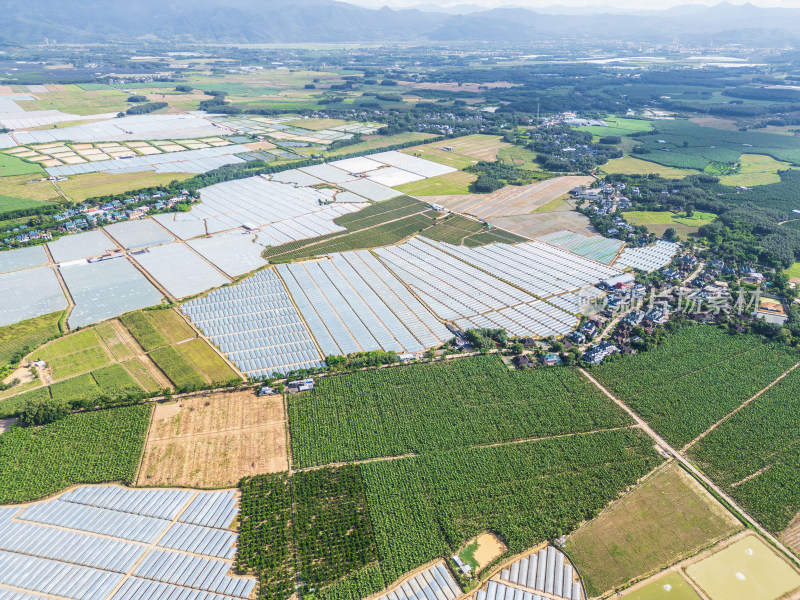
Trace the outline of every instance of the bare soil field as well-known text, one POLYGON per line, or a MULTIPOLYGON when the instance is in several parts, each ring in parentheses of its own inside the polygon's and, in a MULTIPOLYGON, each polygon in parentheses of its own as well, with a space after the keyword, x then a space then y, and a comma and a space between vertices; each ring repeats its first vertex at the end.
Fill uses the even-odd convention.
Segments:
POLYGON ((575 187, 591 183, 592 178, 584 176, 565 176, 539 182, 526 186, 507 186, 491 194, 473 194, 450 196, 435 196, 432 201, 459 212, 463 212, 484 218, 526 215, 556 199, 575 187))
POLYGON ((489 218, 488 222, 494 226, 528 238, 535 238, 562 230, 567 230, 584 235, 595 235, 599 233, 592 227, 588 218, 574 210, 563 211, 557 210, 545 213, 537 213, 525 215, 489 218))
POLYGON ((480 569, 484 568, 506 551, 507 547, 494 534, 488 533, 479 534, 476 539, 478 546, 473 555, 478 564, 480 569))
POLYGON ((19 420, 16 418, 7 418, 5 419, 0 419, 0 434, 1 434, 9 430, 13 424, 14 424, 19 420))
POLYGON ((288 456, 283 401, 281 396, 259 397, 252 391, 213 394, 183 399, 175 403, 158 405, 154 413, 137 482, 138 485, 155 486, 171 485, 204 488, 217 488, 234 486, 244 476, 288 470, 288 456))
POLYGON ((795 553, 800 554, 800 514, 798 514, 792 521, 789 526, 780 534, 780 540, 794 551, 795 553))

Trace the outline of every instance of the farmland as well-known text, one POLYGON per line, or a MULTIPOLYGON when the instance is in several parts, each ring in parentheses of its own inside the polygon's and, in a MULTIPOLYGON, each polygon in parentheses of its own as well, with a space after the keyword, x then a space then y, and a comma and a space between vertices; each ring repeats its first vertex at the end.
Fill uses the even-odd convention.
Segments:
POLYGON ((54 380, 60 380, 101 367, 109 363, 111 359, 104 349, 100 337, 94 329, 90 328, 58 339, 35 351, 30 357, 35 360, 42 360, 46 362, 54 380))
POLYGON ((627 425, 628 419, 575 370, 565 369, 510 373, 498 357, 488 356, 448 362, 369 371, 322 379, 314 391, 292 396, 289 405, 294 463, 303 466, 419 452, 437 451, 484 443, 500 442, 627 425))
POLYGON ((146 351, 150 351, 164 346, 169 345, 169 341, 156 326, 148 311, 139 311, 122 316, 120 320, 124 326, 128 329, 135 339, 142 347, 146 351))
POLYGON ((44 171, 41 166, 35 163, 30 163, 10 155, 0 153, 0 177, 26 175, 42 175, 44 171))
POLYGON ((156 406, 137 483, 146 486, 187 486, 203 488, 216 488, 236 485, 242 477, 288 470, 287 441, 282 400, 281 396, 258 397, 251 390, 199 396, 156 406))
POLYGON ((570 535, 565 549, 580 572, 588 594, 596 596, 657 571, 742 529, 742 525, 737 521, 677 464, 672 464, 648 479, 634 490, 614 503, 597 517, 570 535))
POLYGON ((710 326, 688 325, 668 338, 654 350, 600 366, 592 372, 604 385, 650 423, 653 428, 674 446, 682 447, 767 385, 800 360, 800 355, 793 349, 764 343, 759 337, 752 335, 732 335, 710 326), (750 367, 755 364, 759 365, 758 370, 750 367))
POLYGON ((574 528, 581 519, 595 515, 606 503, 660 462, 646 438, 635 430, 621 430, 542 441, 429 454, 419 457, 300 472, 289 478, 285 474, 263 475, 242 481, 242 521, 240 551, 236 561, 242 571, 253 568, 262 582, 260 598, 286 600, 293 590, 294 573, 291 564, 291 539, 297 540, 300 585, 321 587, 338 580, 321 594, 330 600, 357 598, 373 594, 408 571, 456 549, 486 529, 498 532, 512 554, 574 528), (294 491, 294 503, 287 492, 290 484, 294 491), (310 527, 311 523, 324 524, 324 529, 310 527), (463 464, 473 467, 464 472, 463 464), (513 470, 513 480, 506 475, 513 470))
POLYGON ((107 195, 116 194, 148 187, 166 185, 175 180, 183 181, 192 175, 181 173, 158 173, 148 172, 113 174, 100 172, 75 175, 58 184, 65 195, 75 202, 79 203, 91 198, 107 195))
POLYGON ((206 380, 183 355, 175 346, 166 346, 152 351, 149 355, 156 364, 175 385, 176 389, 183 390, 189 390, 202 388, 207 384, 206 380))
POLYGON ((700 227, 710 223, 716 218, 716 214, 695 211, 691 218, 682 213, 674 213, 667 211, 630 211, 624 213, 627 221, 634 225, 643 225, 657 235, 662 236, 667 228, 674 228, 679 236, 686 236, 697 232, 700 227))
POLYGON ((796 164, 800 163, 800 146, 796 140, 787 136, 756 132, 727 131, 708 127, 703 127, 688 121, 675 120, 673 121, 660 121, 652 135, 636 138, 649 153, 645 155, 647 160, 671 167, 703 170, 713 163, 733 165, 738 162, 743 152, 770 156, 776 160, 796 164))
POLYGON ((455 172, 432 178, 399 186, 396 189, 401 192, 413 196, 447 195, 462 194, 468 193, 470 184, 477 179, 476 175, 462 171, 455 172))
POLYGON ((780 183, 779 171, 791 168, 791 163, 778 161, 770 156, 754 154, 743 154, 739 159, 739 166, 733 174, 720 176, 720 183, 730 186, 754 186, 780 183))
POLYGON ((0 328, 0 365, 8 363, 15 359, 20 357, 37 348, 60 333, 58 323, 62 315, 61 313, 53 313, 0 328))
POLYGON ((582 131, 587 131, 596 136, 622 136, 639 132, 650 131, 654 128, 652 121, 641 119, 634 119, 621 117, 607 116, 603 120, 609 127, 597 126, 582 126, 576 128, 582 131))
POLYGON ((690 450, 690 454, 714 481, 720 485, 771 531, 778 532, 786 528, 800 511, 800 488, 798 488, 800 456, 797 443, 800 427, 797 390, 800 383, 800 370, 796 370, 710 433, 690 450))
POLYGON ((42 498, 76 483, 96 483, 112 481, 133 482, 141 455, 152 407, 139 405, 128 407, 71 415, 57 422, 38 429, 18 428, 3 434, 0 446, 0 503, 18 503, 42 498))
POLYGON ((147 392, 158 391, 159 385, 152 385, 147 378, 143 383, 151 385, 145 389, 122 364, 114 363, 91 372, 65 379, 51 385, 23 392, 0 401, 0 417, 11 416, 23 407, 27 401, 53 398, 54 400, 67 403, 74 408, 87 408, 128 399, 132 397, 142 397, 147 392))
POLYGON ((675 178, 679 179, 694 174, 698 174, 697 170, 680 168, 665 166, 649 160, 645 160, 626 155, 618 159, 613 159, 601 167, 603 172, 609 174, 626 174, 630 175, 641 174, 655 174, 667 178, 675 178))

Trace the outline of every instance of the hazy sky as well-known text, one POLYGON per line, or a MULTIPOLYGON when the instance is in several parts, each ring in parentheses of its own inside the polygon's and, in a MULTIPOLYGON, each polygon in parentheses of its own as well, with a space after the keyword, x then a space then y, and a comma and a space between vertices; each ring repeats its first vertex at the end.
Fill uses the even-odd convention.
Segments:
MULTIPOLYGON (((425 4, 432 4, 447 7, 462 4, 480 5, 489 8, 501 6, 523 6, 534 9, 538 7, 556 5, 575 7, 608 7, 629 8, 638 10, 668 8, 674 6, 690 4, 705 4, 710 5, 718 3, 722 0, 344 0, 354 4, 376 8, 384 6, 403 7, 425 4)), ((761 6, 777 6, 791 8, 800 8, 800 0, 749 0, 750 3, 761 6)), ((735 4, 744 4, 748 0, 728 0, 735 4)))

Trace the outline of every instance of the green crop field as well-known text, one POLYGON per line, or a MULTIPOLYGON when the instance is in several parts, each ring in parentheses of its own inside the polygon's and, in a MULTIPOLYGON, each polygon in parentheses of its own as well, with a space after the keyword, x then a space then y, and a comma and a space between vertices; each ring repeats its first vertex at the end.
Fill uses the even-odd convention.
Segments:
POLYGON ((18 359, 44 344, 50 339, 59 335, 60 331, 57 325, 63 313, 59 312, 38 317, 0 328, 0 365, 7 364, 16 358, 18 359))
POLYGON ((683 169, 661 165, 650 161, 626 155, 621 158, 611 160, 600 168, 604 173, 611 174, 623 174, 632 175, 641 174, 645 175, 650 174, 655 174, 667 178, 683 178, 689 175, 698 174, 698 170, 688 169, 683 169))
POLYGON ((469 185, 477 179, 476 175, 462 171, 457 171, 444 175, 402 185, 395 188, 399 191, 412 196, 450 195, 469 194, 469 185))
POLYGON ((667 228, 674 228, 679 235, 684 236, 696 233, 701 226, 711 223, 716 219, 716 214, 694 211, 693 217, 688 217, 683 213, 675 213, 668 211, 631 211, 623 213, 626 220, 632 224, 646 226, 648 230, 658 235, 663 235, 667 228))
POLYGON ((740 530, 744 527, 677 464, 672 464, 643 483, 632 492, 624 496, 593 520, 568 537, 565 550, 580 573, 589 596, 597 596, 666 567, 740 530))
POLYGON ((20 410, 24 407, 27 402, 39 402, 45 400, 49 400, 51 396, 49 387, 41 387, 18 394, 0 401, 0 418, 5 418, 14 416, 20 410))
POLYGON ((691 456, 713 480, 726 490, 766 527, 775 532, 783 530, 800 511, 800 448, 797 443, 800 438, 800 398, 797 393, 800 382, 800 370, 795 370, 784 379, 710 433, 691 449, 691 456))
POLYGON ((791 163, 778 161, 770 156, 753 154, 743 154, 739 160, 739 167, 734 174, 720 176, 720 183, 730 186, 755 186, 780 183, 779 171, 791 168, 791 163))
POLYGON ((453 214, 436 221, 435 225, 427 230, 424 234, 426 238, 436 241, 444 242, 456 245, 462 244, 464 239, 478 233, 489 230, 482 223, 462 216, 453 214))
POLYGON ((766 344, 757 335, 732 335, 712 326, 688 325, 663 341, 656 349, 594 367, 592 372, 610 391, 629 405, 672 445, 680 447, 688 443, 743 402, 765 387, 800 360, 797 350, 779 345, 766 344))
POLYGON ((495 532, 506 542, 510 555, 572 531, 582 520, 593 517, 611 500, 660 462, 649 438, 636 429, 620 430, 515 444, 457 450, 423 455, 418 458, 371 462, 362 465, 368 501, 376 534, 381 565, 387 582, 432 559, 455 551, 475 535, 488 530, 495 532))
POLYGON ((239 378, 231 368, 211 346, 204 340, 198 338, 175 347, 182 356, 185 357, 192 366, 211 383, 228 383, 239 378))
POLYGON ((93 327, 58 339, 34 352, 30 357, 35 360, 44 360, 52 371, 53 379, 60 380, 93 370, 108 364, 112 360, 104 348, 99 335, 93 327))
POLYGON ((149 187, 166 185, 175 180, 182 181, 192 176, 191 174, 179 173, 163 173, 146 172, 142 173, 124 173, 120 174, 98 173, 85 173, 72 176, 66 181, 58 183, 60 188, 73 202, 82 202, 87 199, 112 194, 117 194, 149 187))
POLYGON ((701 126, 686 120, 663 120, 655 125, 657 131, 652 134, 634 139, 650 152, 644 156, 649 161, 672 167, 703 170, 713 163, 732 165, 738 163, 742 153, 772 156, 775 160, 800 165, 800 140, 788 136, 750 131, 745 132, 725 130, 701 126))
POLYGON ((44 169, 37 163, 31 163, 11 155, 0 153, 0 177, 26 175, 41 175, 45 173, 44 169))
POLYGON ((187 390, 200 388, 204 387, 207 383, 205 379, 185 357, 173 346, 166 346, 157 349, 149 353, 149 355, 157 365, 174 384, 178 390, 187 390))
POLYGON ((128 371, 121 364, 117 363, 92 372, 92 376, 101 390, 103 394, 113 400, 118 399, 126 398, 143 392, 142 387, 136 382, 128 371))
POLYGON ((145 351, 150 351, 170 344, 166 338, 155 326, 148 316, 145 311, 139 311, 123 315, 120 319, 121 321, 145 351))
POLYGON ((155 378, 150 373, 140 359, 134 358, 121 363, 141 386, 146 392, 154 392, 159 391, 161 387, 155 378))
POLYGON ((0 504, 24 502, 40 499, 75 484, 119 481, 130 483, 134 480, 143 449, 152 407, 137 405, 128 407, 70 415, 57 422, 38 428, 16 428, 0 435, 0 504))
POLYGON ((788 276, 793 279, 800 278, 800 262, 792 264, 794 265, 785 271, 788 276))
POLYGON ((431 453, 419 457, 313 470, 289 475, 285 473, 247 478, 242 481, 242 510, 237 571, 254 573, 261 582, 259 599, 285 600, 295 593, 295 582, 318 590, 315 596, 327 600, 354 600, 374 594, 404 574, 433 559, 450 555, 476 534, 491 529, 509 545, 509 555, 574 529, 582 520, 596 515, 605 505, 661 461, 647 436, 633 428, 529 442, 431 453), (298 561, 293 561, 296 543, 298 561))
POLYGON ((295 465, 304 466, 462 447, 475 444, 499 442, 620 426, 630 423, 628 418, 577 371, 569 368, 510 373, 500 358, 493 355, 425 365, 415 365, 362 372, 321 379, 314 391, 295 395, 290 398, 289 413, 292 430, 292 448, 295 465))
POLYGON ((170 309, 164 309, 162 310, 154 310, 142 311, 142 315, 166 338, 169 343, 173 344, 191 339, 198 335, 195 331, 181 316, 176 310, 170 309))
POLYGON ((50 391, 53 399, 71 404, 74 403, 86 403, 90 406, 103 395, 103 391, 89 372, 84 374, 61 381, 50 386, 50 391))
POLYGON ((602 119, 609 127, 597 126, 584 126, 575 128, 582 131, 587 131, 599 137, 608 136, 622 136, 644 131, 651 131, 653 128, 653 122, 648 120, 609 116, 602 119))

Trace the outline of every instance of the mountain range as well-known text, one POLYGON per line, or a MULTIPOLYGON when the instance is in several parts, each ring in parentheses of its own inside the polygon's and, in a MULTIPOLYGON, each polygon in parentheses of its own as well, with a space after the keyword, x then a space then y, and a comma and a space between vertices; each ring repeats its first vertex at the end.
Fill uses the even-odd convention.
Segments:
POLYGON ((463 11, 440 12, 427 3, 416 9, 393 10, 386 7, 376 10, 334 0, 45 0, 23 3, 18 0, 0 0, 0 41, 10 44, 36 44, 47 39, 61 43, 131 41, 149 39, 224 43, 292 43, 296 42, 459 41, 525 42, 568 38, 585 39, 645 41, 671 41, 676 35, 687 41, 712 42, 739 41, 747 43, 769 40, 770 45, 797 42, 800 37, 800 9, 770 8, 722 3, 715 6, 690 5, 659 11, 621 13, 617 10, 592 14, 562 9, 573 14, 558 14, 558 7, 537 11, 521 8, 500 8, 482 11, 470 5, 463 11))

